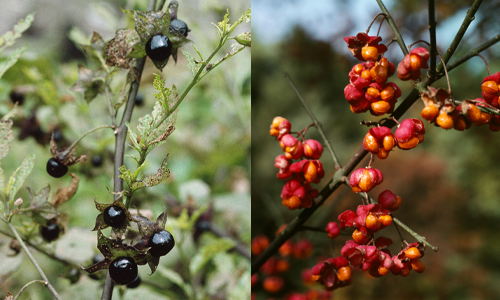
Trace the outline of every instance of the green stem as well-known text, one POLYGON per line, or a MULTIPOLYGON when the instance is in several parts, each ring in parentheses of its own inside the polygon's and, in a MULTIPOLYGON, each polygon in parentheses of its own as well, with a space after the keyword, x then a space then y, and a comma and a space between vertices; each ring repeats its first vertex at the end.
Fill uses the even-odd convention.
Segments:
POLYGON ((392 17, 382 1, 383 0, 377 0, 377 2, 380 8, 384 14, 386 14, 387 21, 391 28, 395 37, 395 38, 399 45, 404 55, 408 54, 409 53, 407 48, 401 35, 398 28, 395 23, 392 17))
MULTIPOLYGON (((41 253, 52 259, 56 260, 68 266, 78 267, 80 266, 76 266, 72 263, 64 259, 60 258, 53 254, 47 251, 38 245, 34 244, 29 241, 24 241, 26 242, 24 243, 33 248, 40 253, 41 253)), ((1 229, 0 228, 0 233, 11 238, 17 239, 16 238, 16 236, 12 234, 1 229)))
POLYGON ((49 290, 54 296, 54 297, 59 300, 63 300, 54 288, 50 283, 47 277, 37 262, 24 242, 19 235, 17 231, 14 226, 10 223, 7 223, 10 229, 30 260, 33 264, 43 279, 46 283, 46 285, 49 290))
POLYGON ((107 83, 105 81, 105 92, 109 110, 113 126, 116 127, 116 116, 115 111, 112 104, 111 99, 109 93, 110 95, 109 87, 107 83))
POLYGON ((89 130, 81 136, 68 147, 64 152, 64 156, 68 153, 70 153, 73 148, 85 137, 89 134, 100 129, 105 128, 115 128, 115 126, 111 125, 101 125, 89 130))
POLYGON ((314 114, 308 106, 298 90, 296 86, 292 80, 287 72, 283 72, 284 77, 285 77, 299 99, 304 108, 309 115, 321 136, 324 142, 326 147, 329 151, 335 164, 337 170, 342 167, 334 150, 324 132, 321 123, 317 119, 314 114))
POLYGON ((23 291, 30 285, 34 283, 42 283, 45 287, 49 283, 43 280, 33 280, 24 285, 19 291, 14 298, 14 300, 18 299, 18 298, 23 291))
POLYGON ((393 221, 404 229, 414 237, 420 242, 424 244, 429 247, 436 252, 440 249, 438 247, 433 245, 426 240, 425 238, 414 231, 405 224, 395 217, 393 217, 393 221))

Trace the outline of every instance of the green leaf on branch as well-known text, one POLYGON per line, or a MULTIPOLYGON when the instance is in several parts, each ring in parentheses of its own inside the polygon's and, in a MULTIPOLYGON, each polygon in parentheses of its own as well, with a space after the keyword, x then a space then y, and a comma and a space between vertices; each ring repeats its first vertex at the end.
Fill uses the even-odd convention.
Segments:
POLYGON ((82 92, 87 103, 89 103, 100 93, 104 92, 104 79, 105 73, 101 71, 94 71, 85 67, 81 64, 79 65, 78 76, 79 80, 72 86, 72 90, 78 92, 82 92))
POLYGON ((13 54, 10 57, 10 58, 5 61, 0 62, 0 78, 2 77, 5 72, 17 62, 20 57, 24 52, 27 48, 27 46, 24 47, 16 50, 15 50, 13 54))
POLYGON ((50 220, 54 218, 59 214, 55 206, 48 201, 49 196, 50 192, 50 186, 48 185, 43 188, 37 193, 35 191, 28 187, 29 196, 30 200, 30 205, 29 209, 33 212, 33 219, 36 223, 44 225, 46 224, 47 220, 50 220))
POLYGON ((34 14, 30 14, 26 16, 26 18, 21 20, 14 26, 13 30, 9 31, 1 36, 0 39, 0 54, 8 47, 14 44, 15 40, 21 37, 23 32, 27 30, 31 25, 34 19, 34 14))
POLYGON ((127 168, 125 165, 122 165, 119 169, 120 173, 119 177, 123 179, 127 184, 129 187, 134 179, 134 177, 132 171, 128 169, 127 168))
POLYGON ((33 168, 34 164, 35 156, 34 154, 29 154, 23 161, 21 165, 14 173, 10 178, 7 187, 7 192, 9 200, 9 204, 14 201, 14 197, 17 192, 24 182, 26 178, 31 172, 33 168))
POLYGON ((190 55, 187 51, 183 50, 182 51, 188 62, 187 67, 191 70, 193 77, 196 75, 201 67, 201 63, 197 62, 194 58, 194 57, 190 55))
POLYGON ((169 177, 170 171, 167 167, 167 162, 168 154, 163 161, 160 168, 158 170, 155 174, 151 174, 147 176, 145 176, 142 180, 138 181, 134 181, 130 186, 130 188, 132 192, 138 189, 142 188, 155 186, 162 182, 164 180, 169 177))

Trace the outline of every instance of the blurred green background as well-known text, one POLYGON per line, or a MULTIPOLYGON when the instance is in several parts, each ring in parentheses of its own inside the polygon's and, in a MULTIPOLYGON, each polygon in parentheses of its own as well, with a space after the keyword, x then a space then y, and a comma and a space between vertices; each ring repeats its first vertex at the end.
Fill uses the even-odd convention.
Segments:
MULTIPOLYGON (((359 270, 354 273, 352 286, 334 291, 335 299, 459 299, 500 299, 500 260, 496 254, 500 243, 498 237, 500 210, 500 170, 499 133, 490 132, 486 126, 474 127, 464 132, 446 131, 426 123, 425 142, 411 151, 394 150, 386 161, 376 160, 373 165, 384 173, 384 182, 369 194, 375 198, 382 190, 389 189, 403 198, 402 206, 393 214, 440 249, 435 253, 429 249, 422 260, 427 268, 423 274, 412 273, 406 278, 390 274, 381 278, 373 278, 359 270)), ((343 37, 365 32, 373 18, 380 10, 375 1, 276 1, 254 0, 252 70, 252 236, 264 234, 271 238, 280 225, 291 221, 300 211, 290 211, 281 205, 280 192, 285 182, 277 179, 274 158, 282 152, 277 141, 269 135, 269 127, 274 116, 286 117, 292 124, 292 131, 299 131, 312 122, 282 74, 288 72, 323 127, 342 164, 346 162, 360 146, 368 128, 359 125, 360 120, 378 120, 369 114, 352 114, 342 91, 348 83, 348 72, 357 62, 348 51, 343 37)), ((427 1, 384 1, 408 45, 418 39, 429 40, 427 1)), ((320 257, 338 256, 347 236, 342 236, 333 241, 324 234, 307 231, 298 233, 293 239, 308 238, 315 244, 314 256, 308 261, 294 266, 284 275, 287 283, 283 292, 272 296, 283 300, 287 292, 308 290, 301 282, 300 271, 316 264, 320 257)), ((498 18, 500 5, 499 1, 484 1, 452 60, 500 33, 498 18)), ((443 54, 459 27, 472 1, 436 1, 437 36, 438 50, 443 54)), ((488 73, 481 59, 476 57, 449 73, 455 99, 473 99, 481 96, 480 82, 488 73)), ((305 225, 320 227, 337 220, 337 215, 347 209, 354 209, 361 201, 349 188, 343 187, 334 193, 305 225)), ((481 54, 487 59, 492 74, 500 70, 500 45, 496 44, 481 54)), ((326 173, 319 190, 333 176, 334 166, 326 150, 322 158, 326 173)), ((403 55, 397 44, 393 44, 385 56, 397 66, 403 55)), ((393 226, 380 233, 393 239, 392 252, 399 251, 399 238, 393 226)), ((411 82, 401 82, 395 75, 388 80, 397 83, 403 92, 398 105, 412 88, 411 82)), ((423 104, 419 100, 403 117, 419 117, 423 104)), ((385 22, 380 33, 386 45, 394 36, 385 22)), ((258 284, 254 289, 258 300, 271 297, 258 284)), ((305 138, 321 139, 313 127, 305 138)), ((435 82, 434 87, 446 87, 446 80, 435 82)), ((375 36, 379 24, 378 20, 369 33, 375 36)), ((411 243, 415 239, 405 231, 402 235, 411 243)), ((366 158, 359 166, 367 166, 366 158)))
MULTIPOLYGON (((86 131, 96 126, 111 123, 105 95, 100 95, 88 105, 81 94, 72 91, 71 87, 77 80, 78 63, 90 66, 74 42, 89 43, 93 30, 97 31, 108 42, 118 28, 133 28, 133 22, 119 8, 145 10, 149 1, 46 1, 4 1, 0 3, 1 35, 10 29, 30 12, 35 12, 35 20, 31 27, 9 51, 28 45, 28 49, 21 58, 0 80, 0 116, 14 107, 9 95, 12 90, 21 87, 28 88, 24 102, 14 120, 14 140, 9 153, 2 161, 2 168, 7 179, 29 153, 36 153, 35 167, 18 194, 28 203, 27 186, 38 191, 50 183, 52 196, 58 188, 69 185, 69 175, 56 180, 46 173, 45 167, 50 155, 48 140, 53 129, 62 135, 58 147, 66 147, 86 131)), ((154 220, 167 207, 168 214, 167 229, 171 230, 183 208, 191 210, 211 206, 210 218, 215 226, 246 245, 250 244, 250 48, 221 64, 192 89, 179 108, 175 132, 168 139, 166 144, 150 152, 144 174, 156 172, 167 152, 170 178, 160 185, 134 193, 133 208, 148 210, 154 220)), ((96 232, 92 232, 98 212, 93 202, 94 198, 101 203, 111 203, 113 198, 106 188, 112 189, 114 138, 112 130, 103 129, 86 136, 77 149, 77 155, 87 154, 87 161, 70 167, 69 171, 77 174, 81 179, 77 194, 71 201, 61 206, 59 210, 69 215, 69 229, 61 239, 48 245, 47 249, 79 266, 88 266, 97 248, 96 232), (97 168, 90 162, 95 155, 101 156, 103 164, 97 168)), ((183 264, 176 246, 167 257, 161 259, 160 269, 178 272, 183 278, 215 299, 240 299, 249 292, 249 261, 235 252, 224 253, 210 261, 202 271, 191 278, 185 272, 188 266, 183 264)), ((184 20, 191 30, 188 37, 206 58, 215 49, 219 39, 215 26, 229 10, 231 24, 250 8, 250 1, 213 1, 181 0, 177 18, 184 20)), ((181 94, 193 78, 181 49, 197 57, 195 49, 189 44, 179 50, 177 65, 172 58, 161 73, 148 58, 143 74, 139 93, 143 98, 143 104, 134 109, 131 126, 136 127, 138 118, 151 112, 156 99, 152 95, 158 92, 151 86, 155 74, 161 74, 169 88, 174 83, 181 94)), ((10 257, 9 239, 0 233, 0 299, 9 291, 16 293, 26 282, 40 277, 25 255, 10 257)), ((100 299, 103 281, 94 281, 83 275, 77 284, 71 286, 68 279, 60 277, 67 271, 64 265, 35 252, 36 257, 52 283, 64 299, 100 299)), ((170 299, 168 290, 179 292, 179 286, 172 283, 171 278, 159 270, 151 278, 148 266, 140 266, 139 273, 143 282, 139 289, 120 294, 115 289, 115 298, 132 299, 144 298, 157 299, 170 299)), ((193 258, 203 246, 218 241, 214 235, 206 234, 195 244, 190 231, 173 230, 176 242, 184 241, 183 251, 186 258, 193 258)), ((51 294, 41 284, 33 284, 18 299, 52 299, 51 294)), ((125 78, 122 73, 112 82, 114 102, 118 97, 125 78)), ((230 51, 233 40, 229 40, 214 58, 214 63, 230 51)), ((243 22, 235 31, 233 35, 250 30, 250 23, 243 22)), ((24 217, 14 218, 14 223, 21 227, 21 219, 29 228, 30 220, 24 217)), ((31 242, 43 244, 36 227, 31 242)), ((126 157, 125 164, 130 168, 135 168, 134 160, 126 157)), ((131 148, 126 148, 126 154, 133 154, 131 148)), ((2 222, 1 229, 8 231, 2 222)), ((7 50, 3 56, 11 54, 7 50)))

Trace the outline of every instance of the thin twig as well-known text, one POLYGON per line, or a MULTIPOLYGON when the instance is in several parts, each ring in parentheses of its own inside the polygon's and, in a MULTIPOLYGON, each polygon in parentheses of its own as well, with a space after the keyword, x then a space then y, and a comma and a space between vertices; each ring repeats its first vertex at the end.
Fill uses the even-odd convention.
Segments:
POLYGON ((45 286, 47 286, 48 282, 43 280, 33 280, 24 285, 14 297, 14 300, 16 300, 24 290, 25 289, 30 285, 34 283, 41 283, 45 286))
POLYGON ((54 288, 50 283, 47 277, 37 262, 24 242, 21 238, 15 227, 10 223, 7 223, 10 229, 13 233, 28 257, 31 261, 43 279, 47 284, 46 285, 49 290, 54 296, 54 297, 59 300, 63 300, 54 288))
POLYGON ((113 125, 101 125, 91 129, 85 133, 72 143, 65 151, 65 153, 70 153, 73 148, 85 137, 89 134, 100 129, 105 128, 110 128, 114 129, 116 127, 113 125))
POLYGON ((447 70, 450 71, 455 68, 457 67, 469 59, 477 55, 478 54, 482 51, 490 47, 500 41, 500 35, 497 35, 492 38, 479 46, 475 48, 456 60, 449 64, 447 64, 447 70))
POLYGON ((433 245, 426 240, 425 238, 414 231, 405 224, 395 217, 393 217, 393 221, 404 229, 414 237, 420 242, 424 244, 429 247, 436 252, 440 249, 438 247, 433 245))
POLYGON ((395 37, 404 55, 408 54, 408 50, 400 33, 392 17, 382 1, 383 0, 377 0, 377 2, 379 6, 382 11, 386 16, 387 21, 392 30, 395 37))
POLYGON ((317 120, 315 116, 308 106, 303 98, 292 80, 288 74, 288 73, 283 71, 283 75, 287 80, 290 86, 291 86, 295 93, 298 97, 306 111, 309 115, 321 136, 326 146, 330 153, 335 164, 335 166, 337 170, 341 168, 343 168, 342 167, 325 133, 322 128, 321 123, 317 120))
POLYGON ((108 105, 108 107, 112 122, 112 125, 116 127, 116 116, 115 111, 112 104, 110 96, 109 86, 106 83, 105 86, 105 92, 108 105))

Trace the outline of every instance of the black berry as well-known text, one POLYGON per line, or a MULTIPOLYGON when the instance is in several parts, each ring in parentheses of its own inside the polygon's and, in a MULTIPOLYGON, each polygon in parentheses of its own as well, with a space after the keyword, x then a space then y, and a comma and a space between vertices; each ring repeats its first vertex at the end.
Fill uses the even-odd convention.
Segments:
POLYGON ((102 157, 99 155, 95 155, 92 157, 91 164, 95 167, 100 167, 102 165, 103 161, 102 157))
POLYGON ((119 257, 112 261, 109 267, 109 273, 111 278, 118 284, 123 285, 128 284, 132 282, 137 278, 138 274, 138 270, 137 265, 133 259, 129 257, 119 257))
POLYGON ((55 142, 59 142, 63 140, 64 138, 61 130, 59 129, 55 129, 54 131, 53 129, 52 138, 53 138, 55 142))
POLYGON ((60 229, 58 225, 56 223, 52 222, 48 222, 46 226, 42 226, 40 229, 40 233, 46 242, 51 242, 55 240, 59 237, 60 233, 60 229))
POLYGON ((50 158, 47 163, 46 169, 48 174, 56 178, 59 178, 65 175, 68 171, 68 167, 59 161, 54 158, 50 158))
POLYGON ((125 221, 126 217, 125 211, 121 207, 114 205, 110 206, 104 210, 103 214, 104 222, 109 226, 116 228, 118 228, 122 226, 124 221, 125 221))
POLYGON ((141 94, 137 94, 136 97, 135 101, 135 105, 141 107, 139 106, 143 106, 144 102, 144 96, 141 94))
POLYGON ((135 288, 139 286, 141 282, 141 280, 139 276, 137 276, 133 281, 128 284, 127 283, 127 288, 135 288))
POLYGON ((145 48, 147 56, 151 59, 155 61, 163 61, 167 59, 171 55, 172 49, 172 44, 168 37, 164 35, 159 34, 154 36, 149 40, 147 42, 145 48))
POLYGON ((183 21, 179 19, 173 19, 172 21, 171 19, 169 30, 173 31, 177 31, 184 35, 186 38, 187 36, 189 31, 186 23, 183 21))
POLYGON ((18 91, 14 90, 12 90, 9 95, 12 102, 14 103, 18 103, 18 105, 22 105, 24 102, 25 97, 24 94, 18 91))
POLYGON ((163 256, 170 252, 175 245, 175 242, 173 237, 170 232, 169 232, 165 230, 157 232, 151 237, 150 242, 151 249, 150 247, 149 252, 152 256, 157 257, 163 256))

